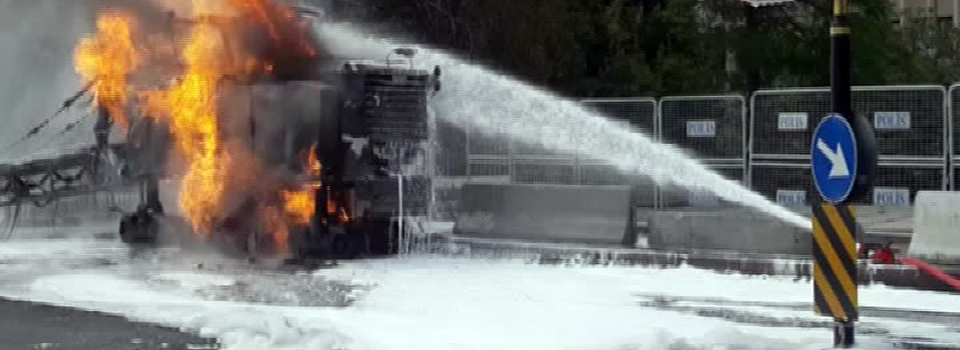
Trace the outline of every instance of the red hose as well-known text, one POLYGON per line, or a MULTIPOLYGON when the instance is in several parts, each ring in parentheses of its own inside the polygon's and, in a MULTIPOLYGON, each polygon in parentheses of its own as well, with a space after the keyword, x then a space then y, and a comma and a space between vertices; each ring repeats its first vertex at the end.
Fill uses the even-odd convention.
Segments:
POLYGON ((901 262, 915 266, 922 271, 933 276, 957 290, 960 291, 960 280, 926 263, 916 259, 908 258, 905 257, 900 259, 901 262))

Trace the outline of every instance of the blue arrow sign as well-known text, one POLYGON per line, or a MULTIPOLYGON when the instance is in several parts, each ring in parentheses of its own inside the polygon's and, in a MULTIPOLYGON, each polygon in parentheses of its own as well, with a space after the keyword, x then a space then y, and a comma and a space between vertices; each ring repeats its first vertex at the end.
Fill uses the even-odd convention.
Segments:
POLYGON ((838 114, 831 114, 822 119, 814 132, 811 151, 812 171, 817 189, 825 201, 832 203, 839 203, 845 201, 853 189, 857 173, 857 142, 851 125, 838 114))

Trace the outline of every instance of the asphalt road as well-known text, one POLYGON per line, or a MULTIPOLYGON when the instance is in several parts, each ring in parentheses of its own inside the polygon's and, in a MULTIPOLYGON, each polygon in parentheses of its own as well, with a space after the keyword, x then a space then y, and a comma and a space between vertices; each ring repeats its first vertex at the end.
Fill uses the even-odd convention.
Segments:
POLYGON ((81 350, 182 350, 219 349, 216 340, 205 338, 173 329, 144 323, 132 322, 123 318, 106 314, 34 303, 0 299, 0 349, 9 350, 58 349, 81 350))

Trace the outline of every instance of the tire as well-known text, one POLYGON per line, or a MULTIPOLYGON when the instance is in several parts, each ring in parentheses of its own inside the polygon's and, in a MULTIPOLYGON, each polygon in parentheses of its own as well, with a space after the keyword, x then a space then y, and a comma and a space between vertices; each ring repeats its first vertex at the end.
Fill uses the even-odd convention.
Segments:
POLYGON ((128 244, 151 244, 155 243, 159 234, 159 226, 158 222, 148 215, 144 217, 138 217, 136 213, 131 215, 125 215, 121 220, 119 231, 120 237, 122 242, 128 244))
POLYGON ((338 259, 354 259, 361 255, 361 245, 356 238, 360 235, 349 234, 340 234, 335 236, 333 244, 334 256, 338 259))

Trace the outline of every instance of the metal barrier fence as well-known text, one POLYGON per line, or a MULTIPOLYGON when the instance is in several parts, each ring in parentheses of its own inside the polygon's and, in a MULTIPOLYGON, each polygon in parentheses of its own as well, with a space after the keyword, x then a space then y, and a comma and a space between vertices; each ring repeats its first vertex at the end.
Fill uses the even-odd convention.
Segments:
MULTIPOLYGON (((505 139, 486 136, 470 132, 465 137, 467 158, 466 174, 467 178, 508 176, 511 182, 533 184, 624 184, 627 180, 611 167, 603 164, 597 160, 587 159, 570 154, 561 154, 539 147, 511 142, 505 139)), ((581 101, 584 105, 610 118, 626 122, 632 126, 648 132, 653 136, 656 126, 656 100, 652 98, 625 98, 621 99, 590 99, 581 101)), ((444 157, 453 157, 449 153, 444 157)))
MULTIPOLYGON (((659 122, 657 102, 654 98, 623 98, 619 99, 589 99, 581 100, 582 104, 610 118, 627 123, 632 127, 646 133, 652 137, 657 138, 658 120, 659 122)), ((652 208, 657 206, 657 193, 656 186, 650 181, 642 179, 631 180, 612 167, 599 160, 591 159, 585 159, 578 157, 576 161, 577 176, 576 183, 584 185, 614 185, 631 184, 635 187, 633 202, 635 206, 652 208)))
POLYGON ((693 152, 698 158, 709 164, 727 163, 745 164, 746 148, 746 132, 747 110, 744 97, 737 95, 728 95, 724 96, 679 96, 662 98, 658 104, 659 126, 658 135, 662 142, 675 144, 693 152))
MULTIPOLYGON (((918 191, 925 190, 942 190, 946 168, 934 165, 919 166, 915 165, 888 165, 880 165, 874 184, 874 188, 862 199, 853 204, 883 207, 902 207, 912 205, 918 191)), ((808 206, 820 197, 813 183, 809 164, 794 163, 756 162, 751 165, 752 189, 783 206, 790 207, 808 206)))
POLYGON ((960 142, 957 142, 957 138, 960 137, 960 83, 949 86, 948 95, 947 109, 949 113, 947 120, 948 124, 947 128, 950 134, 948 145, 950 152, 951 163, 950 172, 950 190, 960 190, 960 142))
MULTIPOLYGON (((873 190, 856 204, 884 207, 910 206, 918 190, 944 190, 951 183, 948 161, 951 140, 946 89, 940 86, 854 86, 853 97, 854 110, 865 115, 872 124, 877 140, 880 159, 873 190)), ((751 127, 749 149, 750 187, 785 206, 806 206, 818 197, 813 186, 809 165, 810 141, 814 128, 830 110, 830 91, 826 88, 768 90, 754 92, 751 101, 751 127)))
MULTIPOLYGON (((743 96, 674 96, 660 98, 589 99, 581 101, 584 105, 614 119, 629 122, 633 127, 647 132, 661 142, 676 144, 727 178, 741 181, 750 188, 785 206, 807 206, 818 197, 810 175, 809 161, 810 139, 817 122, 830 111, 830 93, 827 87, 757 91, 751 95, 749 106, 743 96)), ((960 145, 952 140, 960 135, 960 83, 947 89, 941 86, 858 86, 853 89, 854 109, 868 118, 876 132, 880 162, 875 187, 859 204, 885 207, 911 205, 918 190, 960 189, 960 145)), ((656 186, 648 181, 633 181, 602 161, 555 153, 473 133, 439 137, 441 145, 449 145, 441 163, 445 175, 459 177, 456 182, 607 185, 632 184, 639 189, 634 205, 657 208, 732 206, 706 192, 656 186)))
MULTIPOLYGON (((881 161, 885 160, 935 162, 945 165, 949 135, 947 131, 949 122, 946 111, 946 89, 941 86, 855 86, 852 94, 854 110, 867 116, 874 126, 881 161)), ((808 89, 764 90, 755 92, 751 99, 751 114, 750 151, 751 159, 764 160, 807 160, 809 156, 812 132, 821 119, 830 112, 830 93, 828 88, 806 88, 808 89)))
MULTIPOLYGON (((658 103, 658 137, 661 142, 675 144, 687 150, 705 164, 729 179, 744 182, 747 170, 746 157, 747 153, 746 134, 747 109, 744 96, 735 95, 723 95, 721 96, 679 96, 663 97, 658 103)), ((699 190, 689 190, 673 186, 666 187, 662 186, 659 189, 658 207, 662 208, 731 206, 732 204, 719 199, 709 191, 699 190)))
MULTIPOLYGON (((721 199, 711 192, 706 190, 690 190, 673 186, 659 186, 658 208, 664 209, 679 208, 702 208, 729 207, 738 205, 721 199)), ((746 175, 744 167, 739 165, 719 165, 711 166, 707 165, 714 171, 722 175, 728 179, 738 181, 745 184, 746 179, 746 175)))

